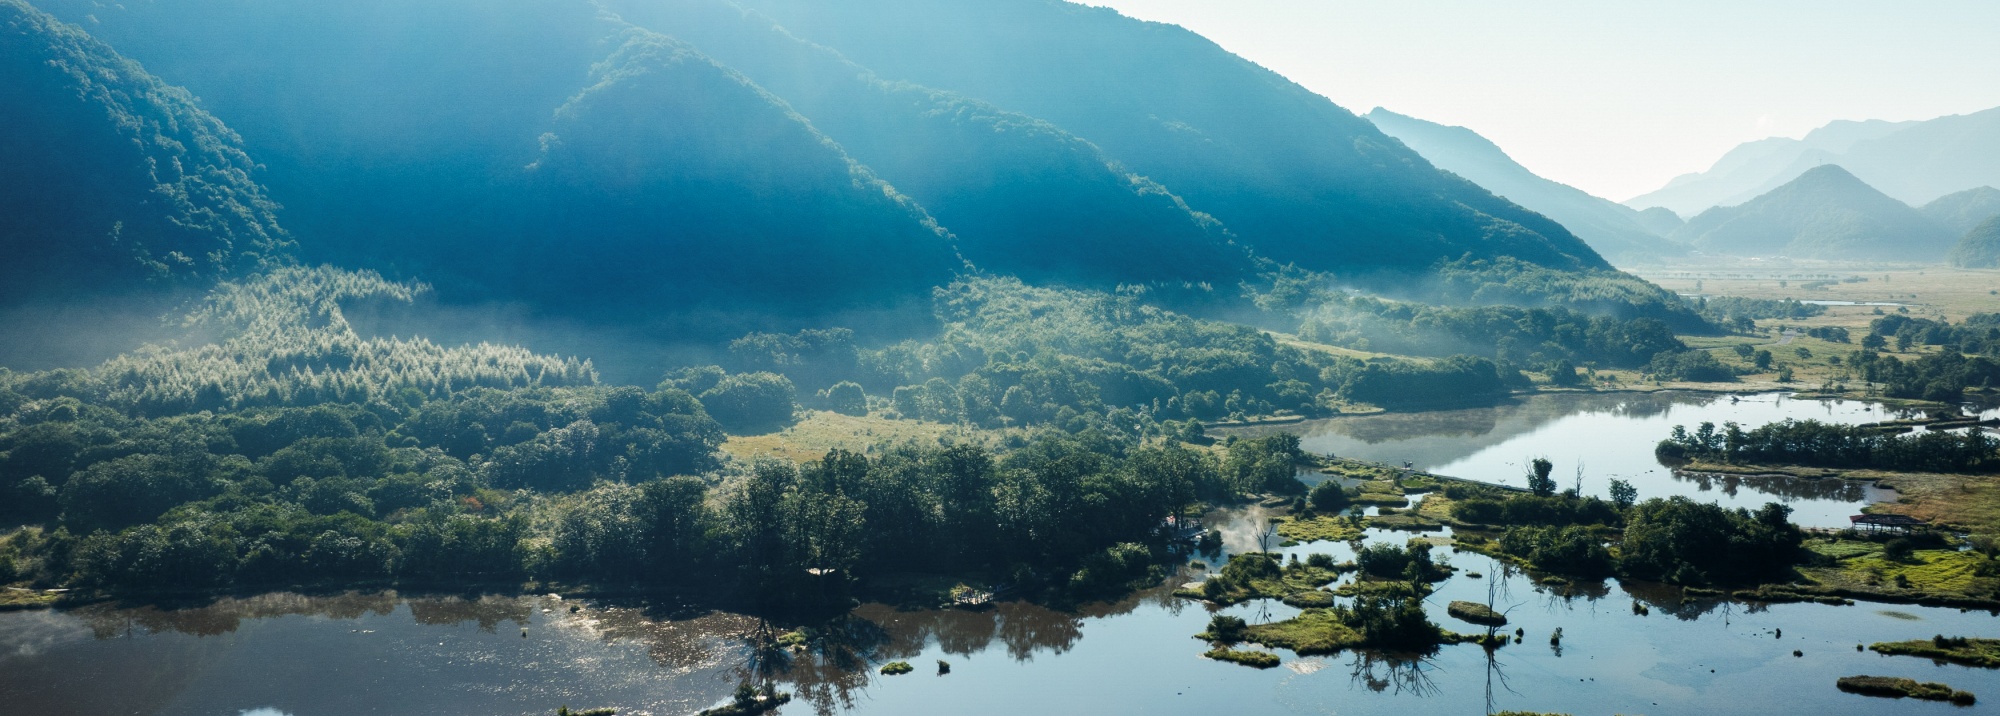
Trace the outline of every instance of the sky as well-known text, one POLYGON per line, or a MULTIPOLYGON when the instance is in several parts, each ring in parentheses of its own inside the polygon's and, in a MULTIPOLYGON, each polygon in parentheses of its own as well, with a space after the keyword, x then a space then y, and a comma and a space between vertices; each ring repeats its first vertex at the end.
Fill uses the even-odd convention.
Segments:
POLYGON ((1679 174, 1702 171, 1737 143, 1773 136, 1797 137, 1834 119, 1923 119, 2000 107, 2000 0, 1672 0, 1083 0, 1084 4, 1112 7, 1129 16, 1185 27, 1360 114, 1378 106, 1426 120, 1470 128, 1493 141, 1532 172, 1620 201, 1654 190, 1679 174))

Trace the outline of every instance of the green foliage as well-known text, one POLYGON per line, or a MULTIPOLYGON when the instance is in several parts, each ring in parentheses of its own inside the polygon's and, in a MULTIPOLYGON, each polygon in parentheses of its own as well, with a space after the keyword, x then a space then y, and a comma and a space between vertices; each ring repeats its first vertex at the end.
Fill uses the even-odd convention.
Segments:
POLYGON ((1680 495, 1665 499, 1655 498, 1637 504, 1629 514, 1621 546, 1620 569, 1629 574, 1683 584, 1743 584, 1776 577, 1788 569, 1798 555, 1804 534, 1787 520, 1791 508, 1772 502, 1753 513, 1740 508, 1732 510, 1710 503, 1698 503, 1680 495))
POLYGON ((1622 319, 1559 307, 1531 308, 1508 306, 1447 307, 1332 294, 1303 316, 1299 334, 1308 339, 1335 345, 1392 353, 1435 356, 1466 354, 1531 365, 1547 364, 1562 360, 1626 367, 1642 366, 1659 353, 1686 350, 1669 324, 1653 317, 1622 319))
POLYGON ((1935 430, 1898 435, 1856 426, 1787 419, 1745 431, 1731 421, 1718 431, 1712 423, 1703 423, 1691 434, 1681 425, 1656 447, 1656 454, 1670 460, 1700 459, 1735 464, 1793 465, 1841 468, 1870 468, 1894 471, 1980 473, 2000 469, 2000 439, 1977 430, 1958 433, 1935 430))
POLYGON ((1910 678, 1869 676, 1862 675, 1838 678, 1837 687, 1843 691, 1867 695, 1897 698, 1915 698, 1923 700, 1948 701, 1961 706, 1972 705, 1977 699, 1971 692, 1953 689, 1947 685, 1935 682, 1918 682, 1910 678))
POLYGON ((796 390, 789 379, 773 373, 731 374, 700 394, 701 403, 715 419, 730 431, 747 434, 773 431, 791 423, 796 405, 796 390))
POLYGON ((1253 650, 1236 650, 1218 646, 1203 654, 1204 657, 1216 660, 1230 662, 1261 669, 1266 669, 1278 666, 1282 662, 1278 656, 1269 652, 1253 650))
POLYGON ((1614 561, 1600 536, 1590 527, 1580 525, 1540 527, 1526 526, 1509 528, 1499 540, 1501 550, 1524 559, 1539 569, 1567 574, 1589 577, 1609 576, 1614 570, 1614 561))
POLYGON ((1983 638, 1947 637, 1940 634, 1930 639, 1920 639, 1896 642, 1881 642, 1870 645, 1870 649, 1879 653, 1891 655, 1910 655, 1989 669, 2000 668, 2000 640, 1983 638))
POLYGON ((169 85, 76 26, 66 24, 22 1, 0 2, 0 24, 10 41, 0 58, 0 80, 10 88, 10 100, 0 110, 0 122, 10 129, 0 140, 0 156, 9 157, 4 184, 4 213, 11 256, 0 270, 0 303, 93 291, 124 293, 145 282, 194 285, 289 262, 290 238, 276 221, 277 206, 251 174, 260 168, 242 149, 242 140, 183 89, 169 85))
POLYGON ((424 287, 388 282, 373 273, 321 268, 279 268, 239 282, 222 284, 187 320, 189 327, 221 335, 221 342, 183 349, 151 348, 117 357, 83 375, 51 375, 24 385, 41 398, 69 396, 139 414, 162 415, 263 406, 304 406, 325 403, 369 404, 390 407, 479 387, 502 389, 595 384, 597 376, 587 361, 533 354, 523 349, 485 344, 444 349, 423 339, 361 338, 346 322, 341 303, 370 298, 407 301, 424 287))
POLYGON ((1710 352, 1694 350, 1679 352, 1665 352, 1655 355, 1643 370, 1661 380, 1696 382, 1732 382, 1736 380, 1736 372, 1721 364, 1710 352))

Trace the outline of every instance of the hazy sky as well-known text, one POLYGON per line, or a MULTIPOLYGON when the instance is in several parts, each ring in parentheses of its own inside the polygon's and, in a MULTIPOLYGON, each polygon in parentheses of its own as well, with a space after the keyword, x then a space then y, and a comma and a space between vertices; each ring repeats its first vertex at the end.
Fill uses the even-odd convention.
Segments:
POLYGON ((1519 162, 1542 175, 1619 201, 1657 188, 1677 174, 1704 170, 1725 151, 1741 142, 1771 136, 1797 136, 1834 119, 1922 119, 2000 106, 2000 0, 1916 0, 1873 2, 1842 0, 1515 0, 1085 0, 1142 19, 1180 24, 1361 114, 1377 106, 1432 121, 1469 127, 1497 143, 1519 162))

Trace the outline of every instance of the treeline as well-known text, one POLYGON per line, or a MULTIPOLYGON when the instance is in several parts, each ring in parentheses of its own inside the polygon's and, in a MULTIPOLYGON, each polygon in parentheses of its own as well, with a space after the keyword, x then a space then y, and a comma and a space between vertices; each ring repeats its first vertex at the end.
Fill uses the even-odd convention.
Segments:
POLYGON ((1163 435, 1178 432, 1175 422, 1286 413, 1314 416, 1351 401, 1391 406, 1492 400, 1527 382, 1519 373, 1486 359, 1467 357, 1443 361, 1363 360, 1290 346, 1253 327, 1192 318, 1145 304, 1137 290, 1114 294, 1031 287, 1012 279, 974 278, 939 289, 934 305, 943 329, 937 338, 866 349, 856 346, 851 332, 839 329, 750 335, 731 344, 732 370, 780 372, 793 381, 802 401, 849 412, 867 409, 869 398, 898 417, 984 426, 1047 425, 1075 432, 1093 428, 1125 435, 1163 435))
POLYGON ((1944 402, 1959 402, 1967 389, 1990 390, 2000 386, 2000 359, 1982 356, 1969 357, 1952 350, 1929 354, 1909 361, 1867 350, 1854 353, 1849 362, 1865 380, 1883 384, 1883 393, 1891 397, 1920 399, 1944 402))
POLYGON ((2000 313, 1972 314, 1956 326, 1946 321, 1895 314, 1891 314, 1873 320, 1863 344, 1865 348, 1879 349, 1892 345, 1898 350, 1906 350, 1914 346, 1939 346, 1965 354, 2000 358, 2000 313))
POLYGON ((1620 575, 1685 584, 1747 584, 1782 578, 1800 559, 1804 533, 1789 521, 1790 508, 1773 502, 1755 510, 1731 509, 1678 496, 1638 501, 1632 485, 1613 480, 1610 500, 1580 495, 1574 489, 1556 493, 1543 470, 1539 482, 1544 488, 1527 494, 1463 485, 1449 486, 1444 496, 1452 501, 1451 514, 1461 525, 1484 526, 1499 531, 1493 540, 1462 531, 1461 542, 1475 549, 1500 552, 1547 571, 1592 578, 1620 575))
POLYGON ((1723 296, 1694 298, 1690 302, 1691 308, 1708 321, 1716 325, 1740 332, 1747 332, 1755 328, 1755 320, 1776 319, 1798 320, 1825 314, 1826 306, 1804 303, 1790 298, 1778 300, 1723 296))
POLYGON ((116 357, 90 370, 58 370, 10 377, 11 389, 33 399, 68 397, 134 414, 159 416, 254 407, 346 403, 407 407, 421 401, 479 387, 502 389, 593 385, 598 377, 588 360, 536 354, 519 347, 491 345, 443 347, 421 338, 361 338, 342 315, 341 303, 365 300, 408 301, 428 287, 386 281, 372 271, 351 272, 327 267, 286 267, 217 287, 185 320, 192 335, 214 335, 215 342, 188 347, 149 347, 116 357))
POLYGON ((1172 442, 1144 445, 1091 431, 1077 436, 1050 431, 1003 455, 971 445, 889 447, 870 457, 839 450, 806 465, 763 459, 739 476, 715 480, 720 429, 683 390, 583 389, 482 390, 430 403, 403 417, 349 404, 156 418, 124 418, 102 407, 24 405, 0 435, 0 474, 10 520, 45 524, 0 542, 0 557, 10 577, 127 594, 298 585, 519 583, 527 579, 583 581, 794 606, 843 596, 873 574, 913 572, 970 575, 1079 595, 1115 592, 1137 579, 1152 579, 1166 548, 1161 519, 1203 501, 1300 486, 1293 476, 1302 457, 1294 437, 1235 441, 1222 458, 1172 442))
POLYGON ((1719 428, 1706 421, 1690 432, 1680 425, 1656 447, 1656 455, 1665 460, 1680 462, 1696 459, 1733 464, 1760 464, 1934 472, 1977 473, 2000 470, 2000 439, 1975 429, 1961 433, 1937 431, 1891 434, 1864 427, 1824 423, 1814 420, 1785 420, 1746 431, 1732 421, 1719 428))
POLYGON ((1617 367, 1640 367, 1660 354, 1687 350, 1667 323, 1653 318, 1622 319, 1606 316, 1594 316, 1566 308, 1524 308, 1511 306, 1450 307, 1343 296, 1324 303, 1306 313, 1299 327, 1300 336, 1314 341, 1362 350, 1433 356, 1467 353, 1521 365, 1540 366, 1566 361, 1617 367))

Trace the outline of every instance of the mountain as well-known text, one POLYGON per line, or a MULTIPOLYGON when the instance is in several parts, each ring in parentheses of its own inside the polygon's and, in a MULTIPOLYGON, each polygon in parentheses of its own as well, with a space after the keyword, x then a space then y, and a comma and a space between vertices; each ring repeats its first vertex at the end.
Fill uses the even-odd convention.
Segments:
POLYGON ((1470 180, 1496 194, 1557 221, 1591 245, 1599 254, 1618 262, 1656 260, 1662 256, 1685 253, 1684 249, 1660 238, 1662 233, 1647 229, 1636 210, 1537 175, 1515 161, 1490 141, 1467 128, 1442 125, 1377 108, 1364 116, 1385 133, 1403 142, 1436 166, 1470 180))
POLYGON ((2000 190, 1990 186, 1982 186, 1943 196, 1919 208, 1924 214, 1953 232, 1966 232, 1990 218, 2000 214, 2000 190))
POLYGON ((1964 115, 1954 115, 1919 121, 1835 121, 1799 139, 1773 138, 1747 143, 1730 151, 1707 172, 1679 176, 1659 190, 1625 201, 1629 207, 1665 206, 1687 216, 1713 206, 1733 205, 1765 192, 1823 164, 1838 164, 1886 194, 1911 205, 1920 205, 1956 191, 1984 185, 2000 185, 2000 107, 1964 115))
POLYGON ((441 301, 519 306, 534 315, 693 336, 824 324, 827 317, 924 305, 931 288, 966 270, 1097 288, 1134 284, 1233 288, 1266 259, 1398 286, 1446 261, 1516 259, 1558 271, 1607 271, 1605 260, 1558 223, 1439 169, 1353 114, 1184 30, 1068 3, 1028 0, 812 4, 707 0, 446 0, 307 3, 219 0, 103 4, 88 0, 45 0, 44 5, 201 98, 198 106, 230 121, 308 259, 434 283, 441 301))
MULTIPOLYGON (((806 0, 745 0, 736 4, 758 11, 800 38, 835 50, 884 79, 950 91, 1046 121, 1100 148, 1135 173, 1157 182, 1228 227, 1235 236, 1269 259, 1355 275, 1373 271, 1418 272, 1444 258, 1510 256, 1556 268, 1603 268, 1603 259, 1558 224, 1441 171, 1364 120, 1323 98, 1180 27, 1136 20, 1109 10, 1050 0, 857 0, 835 3, 806 0)), ((652 0, 611 2, 620 11, 652 0)))
POLYGON ((1792 181, 1738 206, 1712 208, 1689 220, 1674 236, 1706 253, 1754 256, 1784 255, 1794 258, 1911 261, 1933 261, 1942 259, 1952 240, 1949 232, 1914 209, 1874 189, 1838 165, 1826 165, 1809 170, 1792 181))
POLYGON ((740 333, 748 325, 797 326, 836 313, 925 305, 930 291, 963 268, 951 235, 915 202, 863 166, 782 100, 687 44, 605 16, 587 0, 440 0, 427 2, 269 3, 239 0, 114 5, 50 3, 94 19, 92 30, 200 94, 204 106, 236 123, 248 152, 269 168, 263 173, 311 261, 378 269, 436 284, 444 301, 521 304, 539 314, 684 332, 740 333))
POLYGON ((1655 206, 1644 209, 1638 212, 1636 219, 1641 226, 1660 236, 1670 236, 1685 224, 1685 220, 1678 214, 1672 210, 1664 207, 1655 206))
POLYGON ((1130 171, 1098 147, 1045 121, 942 90, 904 82, 889 82, 830 48, 804 41, 762 15, 717 1, 638 2, 622 7, 622 19, 690 42, 784 100, 859 160, 919 202, 956 235, 962 254, 984 270, 1036 280, 1108 285, 1124 282, 1177 281, 1232 282, 1249 268, 1249 256, 1218 220, 1191 208, 1164 186, 1130 171))
POLYGON ((1952 250, 1949 260, 1952 265, 1964 268, 2000 268, 2000 214, 1989 218, 1966 233, 1952 250))
POLYGON ((0 127, 0 244, 10 260, 0 265, 0 305, 200 284, 248 270, 287 254, 289 238, 276 220, 277 207, 253 176, 255 166, 230 128, 201 109, 186 91, 167 84, 79 29, 17 0, 0 0, 0 127))

